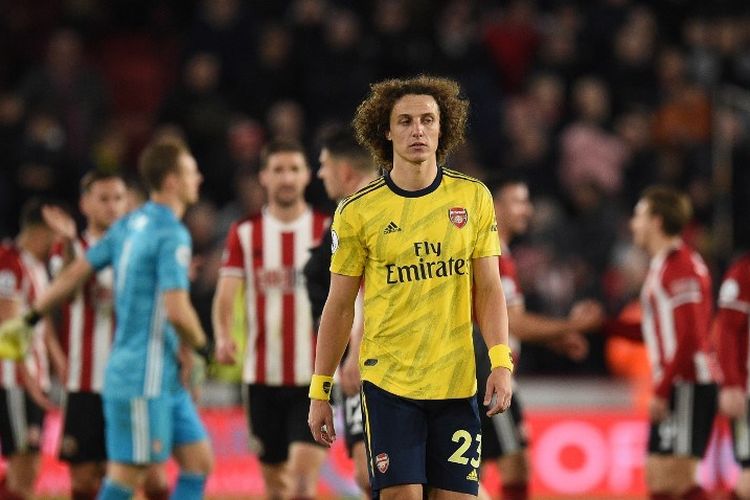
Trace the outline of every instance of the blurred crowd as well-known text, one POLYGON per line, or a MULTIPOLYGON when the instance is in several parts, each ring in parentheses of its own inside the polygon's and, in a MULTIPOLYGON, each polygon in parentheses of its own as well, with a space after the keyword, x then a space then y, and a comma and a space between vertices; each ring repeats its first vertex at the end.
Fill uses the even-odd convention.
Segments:
MULTIPOLYGON (((14 0, 0 3, 0 237, 16 234, 19 205, 32 195, 52 196, 74 206, 80 175, 91 169, 122 172, 136 187, 135 164, 139 150, 155 134, 179 134, 190 144, 205 177, 202 200, 186 217, 195 245, 193 298, 207 328, 223 240, 232 219, 257 211, 264 202, 256 178, 259 149, 271 138, 293 138, 305 143, 313 170, 318 167, 316 138, 327 125, 349 122, 371 83, 386 78, 428 73, 457 78, 471 102, 469 140, 447 164, 489 182, 504 169, 521 172, 529 181, 536 209, 530 234, 512 243, 529 309, 562 315, 577 298, 598 297, 614 316, 637 295, 648 261, 632 247, 626 223, 642 188, 657 182, 685 188, 693 200, 696 218, 685 237, 701 251, 718 278, 735 250, 749 245, 750 211, 750 12, 743 1, 633 0, 366 0, 14 0)), ((528 346, 520 366, 521 372, 607 373, 601 339, 593 339, 591 353, 584 362, 567 361, 547 349, 528 346)), ((328 211, 333 208, 318 181, 308 189, 309 202, 328 211)))

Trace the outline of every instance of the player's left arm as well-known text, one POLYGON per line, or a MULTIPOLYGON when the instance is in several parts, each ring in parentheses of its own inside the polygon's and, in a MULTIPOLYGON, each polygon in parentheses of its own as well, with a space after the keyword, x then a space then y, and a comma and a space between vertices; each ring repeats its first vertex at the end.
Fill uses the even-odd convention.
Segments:
POLYGON ((159 249, 158 258, 158 279, 167 318, 175 329, 182 341, 197 349, 205 348, 207 341, 207 337, 196 312, 191 302, 189 294, 189 269, 192 258, 191 240, 188 231, 180 225, 161 235, 162 239, 159 249))
POLYGON ((490 356, 493 367, 487 381, 486 392, 484 396, 484 406, 489 406, 496 395, 495 404, 490 407, 486 413, 490 416, 503 411, 509 407, 512 396, 512 385, 511 378, 513 366, 508 345, 509 334, 508 329, 508 316, 505 298, 498 269, 498 256, 486 256, 472 259, 474 286, 474 305, 475 317, 485 342, 490 352, 490 356))
POLYGON ((190 300, 189 294, 186 289, 171 289, 163 292, 163 297, 167 318, 174 327, 181 339, 192 347, 200 349, 206 345, 206 335, 200 322, 197 314, 190 300))

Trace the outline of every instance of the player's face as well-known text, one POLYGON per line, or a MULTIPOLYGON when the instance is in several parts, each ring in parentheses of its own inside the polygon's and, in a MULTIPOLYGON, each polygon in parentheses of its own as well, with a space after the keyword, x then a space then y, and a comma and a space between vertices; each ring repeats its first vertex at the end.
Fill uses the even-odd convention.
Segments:
POLYGON ((328 197, 333 200, 338 200, 342 198, 347 194, 344 189, 344 175, 342 162, 331 155, 327 148, 323 148, 319 156, 320 166, 317 175, 323 182, 328 197))
POLYGON ((84 193, 81 199, 81 208, 82 212, 86 217, 89 225, 94 227, 99 230, 105 230, 126 212, 127 205, 126 186, 122 179, 116 178, 108 178, 94 182, 86 193, 84 193))
POLYGON ((203 180, 203 176, 198 169, 197 163, 193 156, 188 154, 182 154, 179 159, 179 193, 181 201, 189 206, 197 202, 199 198, 199 194, 200 186, 203 180))
POLYGON ((630 228, 633 235, 633 243, 640 248, 646 248, 653 229, 654 221, 654 217, 650 212, 648 202, 642 199, 636 205, 630 221, 630 228))
POLYGON ((509 184, 496 193, 495 200, 495 209, 499 227, 503 228, 512 235, 524 234, 528 228, 530 219, 533 214, 533 207, 530 201, 528 187, 524 184, 521 183, 517 184, 509 184))
POLYGON ((431 95, 405 95, 396 101, 391 111, 389 127, 385 137, 393 143, 394 159, 400 158, 412 163, 421 163, 429 160, 435 156, 440 135, 440 112, 438 104, 431 95))
POLYGON ((283 207, 288 207, 300 202, 304 199, 304 190, 310 180, 310 173, 304 155, 299 152, 279 152, 269 156, 266 167, 261 170, 259 177, 260 183, 265 189, 270 203, 274 203, 283 207))

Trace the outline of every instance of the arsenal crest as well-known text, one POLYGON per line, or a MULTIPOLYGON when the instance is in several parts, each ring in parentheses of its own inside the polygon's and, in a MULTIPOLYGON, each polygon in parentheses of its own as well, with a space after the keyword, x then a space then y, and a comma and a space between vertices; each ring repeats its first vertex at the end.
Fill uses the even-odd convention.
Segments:
POLYGON ((459 229, 463 227, 467 223, 468 219, 468 213, 466 209, 461 207, 455 207, 449 209, 449 218, 450 222, 454 224, 459 229))
POLYGON ((376 456, 375 461, 377 469, 380 473, 384 473, 388 470, 389 464, 389 456, 385 453, 381 453, 376 456))

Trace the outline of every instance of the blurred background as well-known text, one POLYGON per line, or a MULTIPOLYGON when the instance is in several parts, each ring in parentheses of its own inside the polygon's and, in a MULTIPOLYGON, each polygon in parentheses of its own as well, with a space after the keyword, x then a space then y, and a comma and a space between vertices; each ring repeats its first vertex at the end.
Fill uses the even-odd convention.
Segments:
MULTIPOLYGON (((425 73, 457 78, 471 102, 469 141, 447 161, 449 166, 490 182, 499 171, 519 171, 529 180, 535 209, 530 233, 512 243, 528 309, 563 316, 578 298, 601 299, 610 315, 629 315, 646 270, 647 258, 631 246, 627 222, 640 191, 652 182, 683 187, 692 197, 696 214, 685 237, 704 256, 717 280, 735 253, 750 243, 750 10, 746 1, 632 0, 366 0, 4 0, 0 8, 0 237, 15 235, 20 204, 31 195, 46 195, 76 207, 78 179, 89 169, 121 172, 137 186, 135 167, 138 152, 154 134, 180 134, 189 142, 205 177, 201 201, 185 218, 196 245, 192 296, 209 332, 210 308, 224 237, 231 221, 258 210, 264 199, 256 179, 259 149, 271 138, 288 137, 304 142, 312 169, 318 168, 316 138, 326 125, 348 122, 373 81, 425 73)), ((518 373, 533 425, 547 425, 532 413, 561 415, 568 410, 615 411, 639 423, 640 387, 648 373, 640 345, 592 335, 588 357, 574 362, 545 347, 524 345, 518 373)), ((235 390, 213 378, 203 396, 208 407, 235 404, 235 390)), ((630 487, 600 481, 586 491, 609 493, 643 491, 637 462, 630 487)), ((308 200, 319 209, 333 209, 317 179, 308 190, 308 200)), ((602 433, 603 453, 615 453, 606 416, 588 423, 602 433)), ((586 472, 588 454, 576 452, 560 471, 586 472)), ((537 477, 536 490, 546 491, 537 477)))

